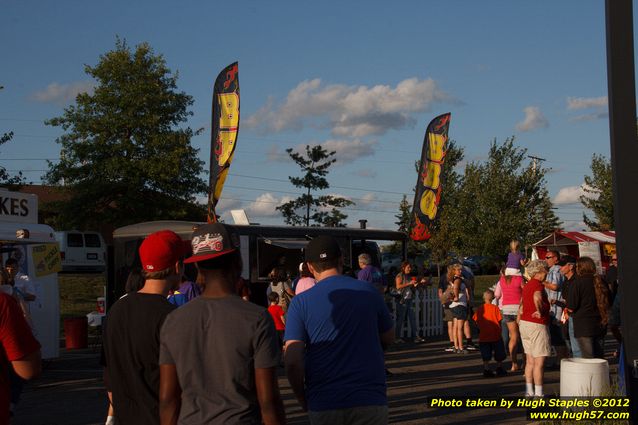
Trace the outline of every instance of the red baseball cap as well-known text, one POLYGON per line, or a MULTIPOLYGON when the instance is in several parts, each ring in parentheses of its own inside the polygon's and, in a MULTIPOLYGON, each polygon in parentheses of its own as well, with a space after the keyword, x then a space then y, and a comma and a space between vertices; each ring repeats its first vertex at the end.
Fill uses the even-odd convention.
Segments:
POLYGON ((140 258, 143 270, 152 272, 164 270, 174 266, 176 262, 183 258, 185 253, 183 241, 177 234, 169 230, 162 230, 149 235, 142 243, 139 249, 140 258))

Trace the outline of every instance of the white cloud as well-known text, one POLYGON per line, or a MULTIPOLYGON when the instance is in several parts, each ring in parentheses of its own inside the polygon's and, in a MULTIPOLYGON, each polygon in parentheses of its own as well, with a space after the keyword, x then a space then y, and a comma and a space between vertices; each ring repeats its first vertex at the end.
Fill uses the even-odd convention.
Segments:
POLYGON ((584 195, 584 192, 581 186, 562 187, 554 198, 552 202, 556 205, 562 205, 575 204, 580 203, 580 196, 584 195))
POLYGON ((553 204, 558 205, 580 204, 580 196, 585 196, 591 198, 597 198, 597 195, 594 193, 589 193, 585 192, 584 188, 589 186, 584 185, 578 186, 573 186, 565 187, 561 188, 553 200, 553 204))
POLYGON ((606 108, 608 104, 608 100, 607 96, 603 96, 595 98, 571 97, 567 97, 567 110, 579 110, 593 108, 606 108))
POLYGON ((608 100, 607 96, 603 96, 594 98, 570 97, 567 98, 567 109, 572 110, 595 109, 590 113, 575 116, 569 119, 573 122, 588 121, 592 121, 601 119, 605 119, 609 116, 607 110, 608 104, 608 100))
POLYGON ((377 201, 377 195, 374 193, 366 193, 366 194, 361 197, 362 198, 357 199, 357 203, 363 205, 369 205, 377 201))
MULTIPOLYGON (((319 144, 329 152, 335 151, 334 157, 337 161, 335 164, 341 164, 350 163, 360 158, 371 156, 375 153, 374 148, 378 142, 374 141, 363 141, 358 138, 353 140, 328 140, 319 144)), ((290 160, 289 156, 284 152, 280 151, 278 147, 273 145, 267 152, 267 158, 272 161, 286 162, 290 160)), ((306 144, 299 144, 292 148, 294 152, 301 154, 305 157, 306 149, 306 144)))
POLYGON ((516 124, 516 128, 518 131, 525 132, 535 130, 541 128, 547 128, 549 125, 549 123, 539 108, 535 106, 529 106, 524 108, 525 118, 523 121, 516 124))
POLYGON ((376 145, 376 141, 371 141, 367 142, 357 139, 353 140, 328 140, 320 145, 329 152, 335 151, 334 159, 337 159, 337 163, 348 163, 360 158, 374 155, 374 146, 376 145))
POLYGON ((274 208, 292 199, 293 198, 286 196, 279 198, 272 194, 267 192, 258 196, 255 201, 251 203, 246 207, 249 217, 257 216, 258 217, 272 217, 281 215, 281 213, 274 208))
POLYGON ((92 93, 96 85, 95 81, 78 81, 66 84, 62 84, 55 82, 51 83, 44 89, 33 93, 31 97, 35 101, 43 103, 52 103, 64 105, 69 103, 74 100, 79 93, 92 93))
POLYGON ((433 79, 420 80, 415 77, 401 81, 393 88, 387 85, 367 86, 323 85, 320 79, 307 80, 300 83, 289 92, 285 100, 279 104, 270 98, 263 107, 245 121, 247 126, 262 129, 267 132, 279 132, 287 130, 300 130, 306 125, 313 125, 319 127, 330 128, 334 135, 345 137, 361 137, 373 134, 383 134, 391 129, 398 129, 413 126, 416 122, 411 114, 429 110, 433 104, 444 102, 458 102, 453 97, 441 90, 433 79))

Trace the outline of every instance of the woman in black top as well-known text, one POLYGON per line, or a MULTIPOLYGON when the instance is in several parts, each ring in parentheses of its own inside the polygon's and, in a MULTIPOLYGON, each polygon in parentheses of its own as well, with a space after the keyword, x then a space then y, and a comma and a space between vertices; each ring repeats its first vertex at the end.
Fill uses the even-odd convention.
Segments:
POLYGON ((607 286, 602 279, 596 272, 596 265, 590 257, 580 257, 576 263, 576 278, 569 288, 567 303, 571 318, 574 322, 574 334, 584 358, 604 358, 604 340, 608 318, 609 295, 607 286))

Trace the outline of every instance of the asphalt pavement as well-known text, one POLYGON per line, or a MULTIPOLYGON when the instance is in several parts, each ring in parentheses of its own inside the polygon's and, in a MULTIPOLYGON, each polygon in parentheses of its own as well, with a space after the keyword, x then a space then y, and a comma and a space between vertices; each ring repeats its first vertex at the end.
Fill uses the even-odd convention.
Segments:
MULTIPOLYGON (((445 408, 430 408, 426 398, 447 396, 460 397, 475 396, 494 397, 523 395, 524 379, 521 372, 502 377, 484 378, 482 374, 482 362, 478 350, 464 355, 443 352, 448 343, 440 339, 418 344, 408 343, 394 347, 386 353, 386 363, 393 374, 388 380, 390 423, 403 424, 450 424, 454 423, 475 424, 525 424, 525 409, 445 408)), ((46 362, 42 376, 27 384, 12 425, 92 425, 103 424, 106 416, 107 401, 102 382, 102 373, 99 364, 99 347, 77 350, 62 350, 60 358, 46 362)), ((299 408, 281 368, 279 381, 289 424, 307 424, 307 417, 299 408)), ((549 395, 558 395, 560 371, 556 370, 546 370, 544 392, 549 395)), ((611 369, 614 375, 616 368, 612 364, 611 369)))

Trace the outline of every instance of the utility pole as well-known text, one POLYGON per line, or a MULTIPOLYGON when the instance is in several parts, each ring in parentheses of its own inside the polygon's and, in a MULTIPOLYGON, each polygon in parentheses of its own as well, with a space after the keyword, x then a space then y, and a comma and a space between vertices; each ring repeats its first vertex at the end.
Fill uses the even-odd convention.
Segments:
POLYGON ((622 288, 621 304, 620 308, 623 337, 625 384, 631 403, 631 413, 635 422, 638 414, 638 340, 633 332, 638 328, 638 313, 635 307, 635 300, 638 295, 638 286, 632 284, 638 270, 638 254, 635 243, 638 233, 638 226, 632 211, 635 211, 635 188, 638 181, 638 169, 635 165, 635 159, 638 154, 638 141, 636 137, 636 113, 633 14, 632 0, 606 0, 606 21, 607 67, 610 130, 611 160, 613 175, 617 253, 619 261, 618 272, 618 280, 622 288))
POLYGON ((531 155, 528 155, 528 158, 532 159, 532 169, 535 176, 537 168, 538 167, 540 162, 545 161, 546 159, 531 155))

